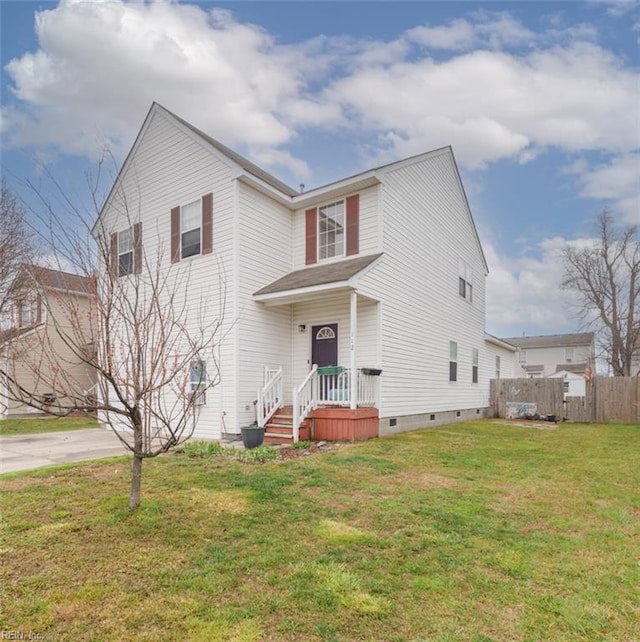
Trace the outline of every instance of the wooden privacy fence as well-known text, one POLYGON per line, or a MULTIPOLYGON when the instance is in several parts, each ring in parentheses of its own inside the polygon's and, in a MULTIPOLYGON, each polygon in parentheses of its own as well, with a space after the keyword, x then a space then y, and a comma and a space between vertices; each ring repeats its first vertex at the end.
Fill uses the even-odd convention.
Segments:
POLYGON ((495 417, 508 417, 513 410, 517 411, 518 416, 532 415, 536 414, 545 416, 552 415, 558 418, 562 418, 564 409, 564 388, 562 379, 556 378, 520 378, 516 379, 492 379, 490 383, 490 397, 495 417))
POLYGON ((586 383, 586 397, 564 397, 562 378, 529 378, 491 380, 490 389, 490 401, 494 416, 505 417, 514 412, 519 416, 538 414, 579 422, 618 423, 640 424, 640 377, 597 377, 586 383))

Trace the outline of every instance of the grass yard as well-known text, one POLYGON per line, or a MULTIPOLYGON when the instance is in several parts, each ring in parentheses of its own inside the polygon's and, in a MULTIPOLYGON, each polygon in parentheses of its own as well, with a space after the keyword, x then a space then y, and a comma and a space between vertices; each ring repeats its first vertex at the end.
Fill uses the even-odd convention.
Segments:
POLYGON ((63 431, 74 430, 99 427, 99 423, 95 420, 87 417, 36 417, 32 418, 19 418, 4 419, 0 420, 0 435, 19 435, 63 431))
POLYGON ((483 421, 452 425, 358 444, 347 444, 329 452, 283 461, 247 463, 217 457, 190 458, 184 453, 147 461, 143 467, 143 506, 133 513, 126 510, 130 462, 121 458, 1 477, 3 526, 0 630, 39 634, 46 640, 183 640, 210 642, 309 641, 519 642, 580 641, 637 642, 640 638, 640 426, 566 425, 547 430, 483 421))

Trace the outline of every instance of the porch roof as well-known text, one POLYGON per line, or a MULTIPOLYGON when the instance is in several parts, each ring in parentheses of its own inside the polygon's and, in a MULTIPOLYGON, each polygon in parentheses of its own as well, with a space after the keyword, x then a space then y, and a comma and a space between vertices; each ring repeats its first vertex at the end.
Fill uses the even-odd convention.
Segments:
POLYGON ((343 289, 356 286, 354 280, 380 257, 382 253, 358 257, 308 267, 290 272, 255 292, 253 296, 258 301, 277 301, 283 303, 301 296, 322 291, 343 289))

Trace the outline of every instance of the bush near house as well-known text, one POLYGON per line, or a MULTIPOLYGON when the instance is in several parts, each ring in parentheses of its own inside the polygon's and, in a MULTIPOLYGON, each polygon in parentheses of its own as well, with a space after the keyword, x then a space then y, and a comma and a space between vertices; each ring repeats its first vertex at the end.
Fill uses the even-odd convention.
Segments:
POLYGON ((167 455, 146 463, 146 491, 142 506, 134 512, 126 509, 123 479, 129 475, 128 457, 4 476, 0 480, 4 521, 1 629, 40 633, 46 639, 163 639, 269 641, 373 640, 488 641, 566 640, 587 642, 640 640, 640 606, 637 599, 640 550, 640 471, 637 465, 639 426, 601 425, 522 426, 486 421, 457 424, 354 444, 311 456, 249 463, 218 456, 167 455))

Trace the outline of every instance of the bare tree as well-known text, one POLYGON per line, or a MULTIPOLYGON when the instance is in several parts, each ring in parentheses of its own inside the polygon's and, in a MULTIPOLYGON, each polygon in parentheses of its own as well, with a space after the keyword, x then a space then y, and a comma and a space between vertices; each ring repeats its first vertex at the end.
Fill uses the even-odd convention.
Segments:
POLYGON ((563 287, 574 292, 578 297, 581 317, 586 324, 599 329, 598 341, 602 349, 602 356, 610 366, 615 376, 630 376, 633 353, 640 347, 640 239, 637 226, 632 225, 622 229, 617 226, 614 220, 605 209, 597 218, 598 238, 585 247, 567 245, 563 253, 565 273, 563 287))
POLYGON ((25 217, 25 209, 7 184, 3 176, 0 189, 0 322, 7 309, 9 290, 17 274, 21 264, 29 261, 33 250, 25 217))
POLYGON ((41 198, 41 206, 49 221, 50 241, 57 254, 84 276, 91 305, 84 305, 82 296, 63 288, 45 298, 51 332, 30 333, 31 346, 25 357, 24 340, 11 341, 5 349, 8 357, 0 367, 10 398, 49 414, 64 415, 81 411, 97 412, 101 420, 108 424, 133 456, 129 506, 133 509, 140 505, 143 460, 166 452, 191 437, 208 391, 219 383, 218 351, 222 338, 226 296, 225 279, 220 277, 208 298, 193 292, 189 265, 172 265, 156 233, 146 234, 143 248, 141 223, 132 219, 124 191, 117 181, 110 202, 117 202, 118 229, 125 230, 124 242, 113 235, 100 218, 90 231, 85 225, 82 233, 70 232, 75 226, 63 225, 49 203, 41 198), (81 363, 96 372, 96 389, 89 391, 74 374, 81 363), (17 359, 30 376, 21 379, 9 365, 17 359))

